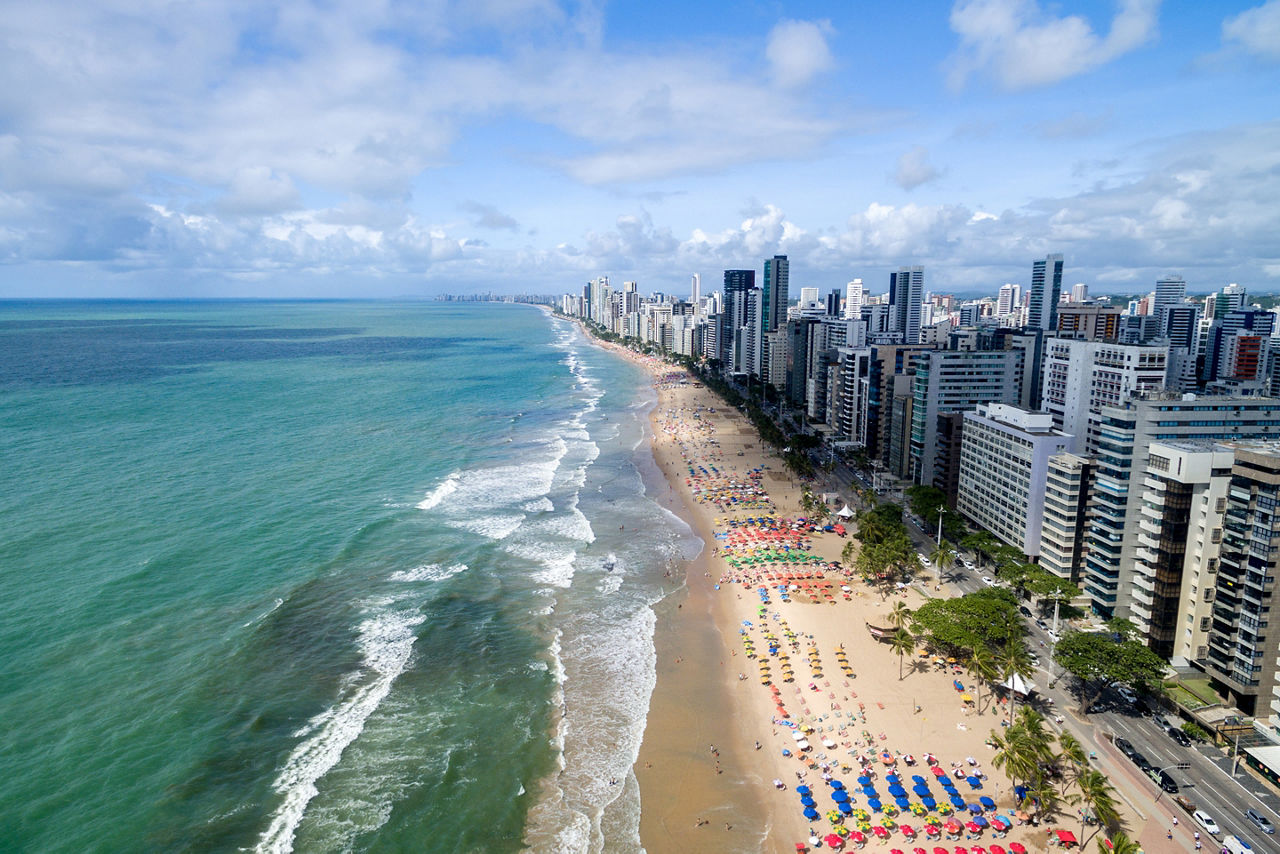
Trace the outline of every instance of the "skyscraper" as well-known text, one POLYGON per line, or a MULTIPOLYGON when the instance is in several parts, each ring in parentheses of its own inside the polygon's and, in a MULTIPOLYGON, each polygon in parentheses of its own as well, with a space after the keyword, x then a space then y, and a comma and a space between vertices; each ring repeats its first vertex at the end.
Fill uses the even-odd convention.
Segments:
POLYGON ((1165 307, 1180 305, 1185 302, 1186 292, 1186 282, 1181 276, 1166 276, 1156 282, 1155 297, 1150 313, 1160 316, 1165 307))
POLYGON ((786 255, 776 255, 764 262, 764 273, 762 303, 763 332, 771 332, 776 330, 780 322, 785 322, 789 295, 789 263, 786 255))
POLYGON ((890 274, 890 292, 891 316, 895 331, 902 335, 902 344, 918 344, 920 340, 924 279, 923 266, 901 267, 898 272, 890 274))
POLYGON ((1020 285, 1013 283, 1007 283, 999 288, 996 315, 1003 316, 1012 313, 1018 306, 1021 300, 1020 289, 1020 285))
POLYGON ((720 329, 718 337, 720 348, 719 358, 727 367, 734 363, 733 354, 737 332, 748 320, 747 294, 755 288, 755 270, 725 270, 723 284, 724 305, 720 317, 720 329))
POLYGON ((1059 254, 1050 254, 1043 260, 1033 261, 1033 266, 1027 324, 1028 326, 1050 332, 1057 331, 1057 310, 1061 291, 1063 267, 1063 256, 1059 254))
POLYGON ((1082 303, 1088 301, 1088 285, 1084 283, 1077 283, 1072 286, 1071 297, 1071 301, 1077 303, 1082 303))
POLYGON ((847 283, 844 313, 846 319, 860 319, 864 292, 862 279, 857 278, 847 283))
POLYGON ((700 298, 700 274, 694 273, 691 278, 691 302, 696 306, 698 305, 700 298))

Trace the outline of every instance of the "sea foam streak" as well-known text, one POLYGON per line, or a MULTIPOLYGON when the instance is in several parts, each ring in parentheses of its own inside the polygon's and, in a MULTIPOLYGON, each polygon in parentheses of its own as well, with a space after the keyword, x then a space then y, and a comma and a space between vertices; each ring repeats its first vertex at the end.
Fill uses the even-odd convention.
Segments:
POLYGON ((428 510, 437 506, 458 488, 460 473, 455 471, 422 501, 416 505, 418 509, 428 510))
POLYGON ((360 735, 366 721, 390 691, 391 685, 407 664, 415 639, 413 629, 426 618, 416 611, 398 611, 374 614, 360 624, 358 641, 366 669, 360 676, 365 680, 340 702, 313 718, 299 733, 309 736, 293 750, 273 784, 273 788, 285 796, 257 847, 256 851, 283 854, 291 851, 296 832, 309 802, 319 793, 316 784, 340 759, 344 750, 360 735))

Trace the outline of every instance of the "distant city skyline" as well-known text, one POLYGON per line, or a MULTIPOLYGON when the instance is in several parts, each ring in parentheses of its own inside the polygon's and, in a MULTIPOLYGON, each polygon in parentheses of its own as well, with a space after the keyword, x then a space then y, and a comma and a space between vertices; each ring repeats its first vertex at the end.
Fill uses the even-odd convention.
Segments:
POLYGON ((134 8, 51 0, 6 11, 6 104, 0 130, 0 297, 428 297, 442 293, 561 293, 603 274, 650 292, 689 293, 692 275, 717 284, 725 270, 761 266, 764 258, 787 255, 790 293, 814 286, 824 294, 861 278, 868 294, 885 293, 891 272, 923 265, 930 292, 986 295, 1013 281, 1029 292, 1031 260, 1062 253, 1065 291, 1082 282, 1092 294, 1150 292, 1159 278, 1182 276, 1191 295, 1239 282, 1252 295, 1280 290, 1280 101, 1280 0, 1165 5, 1155 0, 1093 0, 1064 7, 1041 0, 973 0, 896 8, 867 3, 829 8, 507 0, 409 7, 338 0, 323 7, 197 2, 134 8))

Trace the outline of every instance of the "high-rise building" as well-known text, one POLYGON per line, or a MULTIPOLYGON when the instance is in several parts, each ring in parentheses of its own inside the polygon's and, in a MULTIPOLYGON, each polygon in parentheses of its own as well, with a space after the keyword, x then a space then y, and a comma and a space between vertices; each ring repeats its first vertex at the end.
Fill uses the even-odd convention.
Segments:
POLYGON ((720 316, 720 327, 717 337, 719 344, 719 358, 727 370, 731 370, 735 360, 734 351, 739 338, 739 331, 748 321, 749 317, 747 301, 747 294, 755 288, 755 270, 725 270, 723 282, 723 299, 724 303, 720 316))
POLYGON ((1083 558, 1083 544, 1088 516, 1090 475, 1093 463, 1087 458, 1064 452, 1050 457, 1047 467, 1044 493, 1040 549, 1040 566, 1059 577, 1079 584, 1083 558))
POLYGON ((786 255, 776 255, 764 262, 764 275, 762 293, 762 316, 765 332, 775 331, 781 323, 785 322, 789 297, 789 262, 786 255))
POLYGON ((1062 283, 1063 267, 1063 256, 1059 254, 1050 254, 1045 259, 1033 262, 1028 313, 1027 326, 1051 332, 1057 329, 1057 312, 1062 283))
POLYGON ((1252 397, 1213 397, 1150 392, 1136 395, 1118 406, 1103 406, 1096 419, 1093 455, 1096 461, 1083 581, 1094 611, 1106 617, 1131 615, 1136 573, 1139 523, 1144 487, 1137 477, 1152 442, 1185 439, 1235 440, 1244 437, 1280 437, 1280 400, 1252 397))
POLYGON ((1158 280, 1150 313, 1158 316, 1164 308, 1184 304, 1186 296, 1186 284, 1183 277, 1170 275, 1158 280))
POLYGON ((698 306, 700 299, 700 274, 694 273, 691 278, 691 301, 695 306, 698 306))
POLYGON ((1270 723, 1280 721, 1280 698, 1275 695, 1277 684, 1277 656, 1280 651, 1280 623, 1273 628, 1269 612, 1275 604, 1275 579, 1280 568, 1280 516, 1275 512, 1280 499, 1280 447, 1235 445, 1225 516, 1205 669, 1218 688, 1225 689, 1232 703, 1246 714, 1261 717, 1269 712, 1270 723))
POLYGON ((1059 307, 1057 333, 1063 337, 1078 338, 1095 341, 1102 340, 1115 340, 1119 335, 1121 311, 1118 307, 1088 304, 1069 303, 1059 307))
POLYGON ((819 298, 819 289, 816 287, 802 287, 800 290, 800 302, 801 306, 806 306, 810 304, 818 302, 819 298))
POLYGON ((1046 341, 1044 358, 1041 407, 1052 415, 1056 429, 1073 436, 1070 451, 1077 454, 1094 453, 1095 422, 1102 407, 1121 403, 1132 392, 1164 389, 1167 377, 1168 345, 1125 345, 1113 342, 1052 338, 1046 341))
POLYGON ((1021 292, 1020 285, 1015 283, 1007 283, 999 288, 996 312, 997 316, 1004 316, 1010 314, 1019 308, 1021 301, 1021 292))
POLYGON ((1082 303, 1088 301, 1088 285, 1084 283, 1077 283, 1072 286, 1071 295, 1071 302, 1076 303, 1082 303))
POLYGON ((863 303, 863 282, 861 278, 856 278, 846 284, 846 290, 844 312, 845 319, 856 319, 861 317, 861 310, 863 303))
POLYGON ((1243 378, 1237 371, 1256 377, 1257 372, 1248 368, 1250 362, 1256 369, 1256 361, 1265 357, 1258 351, 1261 345, 1251 341, 1244 346, 1245 351, 1252 354, 1246 361, 1244 368, 1238 363, 1238 356, 1242 348, 1236 340, 1239 336, 1267 339, 1275 332, 1276 315, 1264 310, 1247 308, 1228 311, 1211 324, 1205 351, 1203 381, 1210 382, 1224 378, 1243 378))
POLYGON ((1025 350, 1005 350, 977 351, 934 350, 923 353, 916 360, 909 447, 911 477, 917 484, 932 485, 939 479, 938 462, 938 416, 947 413, 969 411, 984 403, 1018 404, 1021 396, 1025 350))
POLYGON ((1053 429, 1052 418, 1047 413, 1031 412, 1006 404, 986 404, 964 414, 964 420, 957 502, 959 512, 1030 558, 1039 556, 1046 484, 1050 457, 1065 451, 1070 438, 1053 429))
POLYGON ((901 267, 897 272, 890 274, 890 295, 891 313, 895 331, 902 335, 902 343, 909 345, 919 343, 924 293, 924 275, 922 266, 901 267))
POLYGON ((1228 312, 1245 308, 1247 303, 1247 290, 1235 282, 1224 287, 1218 294, 1214 295, 1214 305, 1213 310, 1210 314, 1213 319, 1222 319, 1228 312))

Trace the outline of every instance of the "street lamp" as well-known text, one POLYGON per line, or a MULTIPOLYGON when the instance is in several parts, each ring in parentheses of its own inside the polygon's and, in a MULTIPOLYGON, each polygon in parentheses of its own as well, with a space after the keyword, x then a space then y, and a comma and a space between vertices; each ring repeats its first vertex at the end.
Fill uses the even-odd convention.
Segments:
POLYGON ((942 516, 945 511, 945 505, 939 505, 938 516, 937 547, 941 550, 942 529, 943 531, 942 516))

